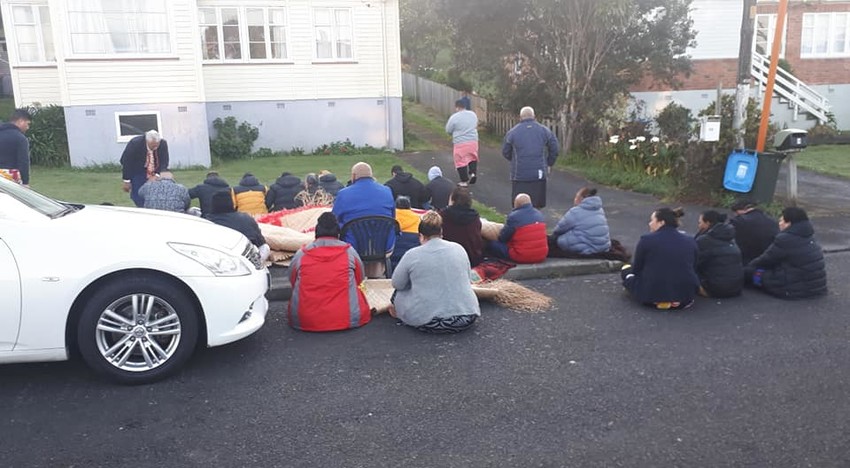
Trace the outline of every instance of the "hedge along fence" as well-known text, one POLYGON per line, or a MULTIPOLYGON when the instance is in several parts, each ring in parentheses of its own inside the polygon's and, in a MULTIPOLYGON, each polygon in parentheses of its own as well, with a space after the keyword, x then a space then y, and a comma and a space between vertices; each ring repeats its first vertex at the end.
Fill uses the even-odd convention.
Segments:
POLYGON ((43 107, 31 105, 28 109, 32 116, 31 125, 26 135, 29 141, 31 161, 33 165, 52 167, 62 167, 70 164, 70 156, 64 110, 62 106, 51 105, 43 107))

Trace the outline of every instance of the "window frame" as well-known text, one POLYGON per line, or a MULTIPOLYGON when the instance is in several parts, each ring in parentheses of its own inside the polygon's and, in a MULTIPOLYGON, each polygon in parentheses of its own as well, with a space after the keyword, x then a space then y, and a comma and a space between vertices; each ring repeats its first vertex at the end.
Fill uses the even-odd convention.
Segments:
POLYGON ((291 56, 292 45, 290 41, 290 15, 289 8, 285 6, 261 6, 253 5, 239 6, 218 5, 214 6, 198 6, 198 30, 202 48, 201 53, 201 61, 203 65, 222 64, 256 64, 261 63, 290 64, 295 62, 291 56), (224 51, 224 38, 223 33, 224 25, 222 21, 222 10, 233 9, 237 10, 240 46, 240 58, 226 58, 224 51), (266 58, 251 58, 251 44, 260 42, 250 40, 248 17, 248 10, 261 10, 263 14, 263 39, 266 54, 266 58), (200 10, 211 10, 215 12, 218 52, 218 58, 203 58, 206 42, 199 28, 213 26, 208 23, 200 23, 200 10), (273 44, 270 33, 272 26, 270 20, 272 10, 279 10, 283 12, 284 21, 282 26, 284 31, 283 39, 286 55, 280 58, 272 58, 273 44))
MULTIPOLYGON (((140 135, 122 135, 121 130, 121 123, 120 118, 126 116, 151 115, 156 115, 157 125, 156 130, 163 136, 161 114, 159 110, 142 110, 140 111, 118 111, 114 112, 115 119, 116 141, 118 143, 124 143, 128 142, 133 138, 140 135)), ((142 135, 149 130, 143 130, 142 135)))
POLYGON ((47 2, 39 3, 29 3, 15 2, 7 4, 7 8, 3 12, 9 19, 10 31, 5 31, 7 40, 10 35, 13 38, 15 47, 10 51, 7 44, 7 49, 6 54, 11 60, 13 66, 33 67, 44 66, 57 66, 56 51, 56 37, 53 33, 53 24, 51 19, 50 27, 50 31, 53 38, 53 56, 52 60, 48 60, 46 54, 44 36, 44 25, 41 19, 41 8, 47 8, 50 16, 49 5, 47 2), (38 50, 38 60, 32 61, 23 61, 19 52, 19 43, 17 28, 19 24, 15 22, 14 9, 17 7, 24 7, 29 8, 34 20, 34 24, 25 24, 22 26, 31 26, 35 28, 36 32, 36 46, 38 50))
POLYGON ((169 52, 153 52, 149 53, 141 52, 131 52, 93 53, 82 53, 74 51, 73 44, 73 36, 71 24, 71 11, 69 7, 65 7, 65 22, 66 20, 65 37, 67 38, 66 57, 70 60, 138 60, 173 59, 178 57, 176 37, 172 3, 170 0, 164 1, 165 11, 164 15, 167 23, 169 52))
POLYGON ((311 13, 313 38, 312 47, 313 63, 357 63, 356 52, 356 39, 354 20, 354 8, 348 7, 320 6, 322 7, 313 7, 311 13), (341 10, 347 11, 349 19, 349 23, 347 27, 350 29, 350 43, 351 53, 350 57, 337 57, 337 45, 339 38, 337 28, 335 12, 341 10), (328 58, 318 56, 318 38, 317 29, 320 27, 331 27, 331 48, 332 56, 328 58), (329 25, 317 25, 317 10, 328 10, 331 21, 329 25))
MULTIPOLYGON (((759 17, 767 17, 768 19, 766 43, 766 50, 762 55, 769 57, 772 50, 772 46, 775 33, 775 28, 778 17, 777 13, 760 13, 755 16, 754 21, 752 49, 753 52, 757 52, 757 40, 759 27, 758 23, 759 17)), ((788 20, 787 15, 783 27, 782 39, 779 56, 781 58, 785 58, 787 41, 788 20)))
POLYGON ((819 59, 846 58, 850 57, 850 11, 838 11, 834 12, 819 12, 803 13, 801 21, 800 54, 800 59, 819 59), (816 52, 817 43, 816 43, 818 27, 817 22, 818 17, 824 17, 828 18, 828 24, 826 36, 826 44, 827 48, 826 52, 816 52), (844 16, 844 50, 841 52, 833 52, 834 39, 836 35, 836 18, 839 14, 844 16), (812 35, 808 38, 810 42, 809 46, 811 50, 808 52, 805 51, 807 33, 812 35), (812 25, 807 28, 806 23, 807 17, 812 18, 812 25))

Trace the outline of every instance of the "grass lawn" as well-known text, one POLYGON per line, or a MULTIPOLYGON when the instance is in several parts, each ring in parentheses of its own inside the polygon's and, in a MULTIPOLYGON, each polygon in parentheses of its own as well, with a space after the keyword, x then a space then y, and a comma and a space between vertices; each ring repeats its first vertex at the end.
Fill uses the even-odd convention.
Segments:
POLYGON ((809 147, 794 156, 797 162, 799 167, 824 174, 850 178, 850 145, 820 145, 809 147))
POLYGON ((628 171, 595 162, 586 158, 571 154, 565 158, 561 157, 556 162, 556 166, 580 174, 589 180, 599 184, 616 187, 637 192, 651 194, 662 197, 668 197, 675 193, 676 185, 671 177, 652 177, 642 172, 628 171))

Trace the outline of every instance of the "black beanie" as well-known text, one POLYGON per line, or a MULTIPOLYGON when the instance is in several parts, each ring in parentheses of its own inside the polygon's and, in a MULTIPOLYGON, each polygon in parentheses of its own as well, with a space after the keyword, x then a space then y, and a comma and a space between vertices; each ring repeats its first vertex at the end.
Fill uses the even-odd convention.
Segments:
POLYGON ((227 213, 235 211, 233 202, 231 192, 226 190, 221 190, 212 194, 211 203, 211 209, 213 214, 220 213, 227 213))

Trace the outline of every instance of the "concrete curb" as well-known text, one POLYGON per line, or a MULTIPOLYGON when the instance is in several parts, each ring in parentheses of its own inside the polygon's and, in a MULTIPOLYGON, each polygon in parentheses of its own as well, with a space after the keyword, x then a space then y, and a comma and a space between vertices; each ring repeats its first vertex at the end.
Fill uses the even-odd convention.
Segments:
MULTIPOLYGON (((544 263, 531 265, 518 265, 507 272, 503 278, 513 280, 521 280, 562 277, 618 272, 623 262, 607 260, 585 259, 547 259, 544 263)), ((292 293, 288 275, 288 268, 272 267, 270 271, 271 275, 271 288, 265 296, 271 301, 285 301, 289 299, 292 293)))

